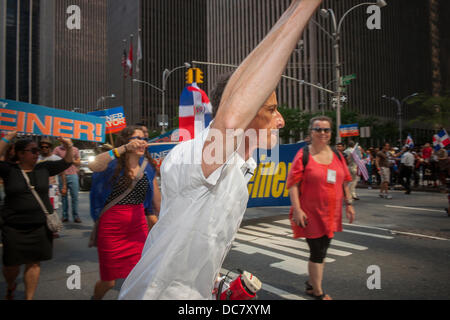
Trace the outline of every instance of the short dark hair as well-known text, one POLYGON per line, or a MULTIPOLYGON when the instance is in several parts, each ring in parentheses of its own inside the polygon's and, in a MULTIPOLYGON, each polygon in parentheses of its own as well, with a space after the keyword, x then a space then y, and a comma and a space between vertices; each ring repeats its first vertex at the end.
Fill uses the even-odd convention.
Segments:
POLYGON ((352 148, 355 146, 355 142, 352 140, 351 139, 348 143, 348 145, 351 149, 352 148))
POLYGON ((231 77, 234 73, 234 71, 230 72, 220 75, 210 95, 210 101, 212 106, 213 112, 213 118, 215 118, 220 105, 223 93, 231 77))

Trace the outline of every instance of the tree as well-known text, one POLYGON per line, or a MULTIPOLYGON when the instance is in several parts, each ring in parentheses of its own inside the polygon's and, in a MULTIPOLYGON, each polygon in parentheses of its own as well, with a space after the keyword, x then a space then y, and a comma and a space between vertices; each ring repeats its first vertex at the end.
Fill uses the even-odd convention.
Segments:
POLYGON ((448 92, 443 96, 431 96, 427 94, 423 93, 412 99, 407 103, 413 105, 411 104, 417 105, 416 111, 418 116, 415 119, 411 120, 409 124, 411 125, 419 124, 427 126, 429 129, 438 130, 442 128, 450 128, 450 92, 448 92))

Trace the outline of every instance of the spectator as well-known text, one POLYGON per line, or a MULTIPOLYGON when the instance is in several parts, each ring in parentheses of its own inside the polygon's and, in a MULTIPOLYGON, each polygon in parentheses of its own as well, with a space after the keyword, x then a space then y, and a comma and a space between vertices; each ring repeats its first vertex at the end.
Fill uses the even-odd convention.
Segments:
POLYGON ((414 165, 415 160, 414 156, 410 151, 408 146, 404 146, 402 150, 400 171, 401 183, 405 188, 406 190, 405 194, 410 194, 411 192, 411 176, 413 175, 414 165))
MULTIPOLYGON (((59 156, 52 154, 53 150, 53 145, 51 141, 46 139, 42 139, 39 144, 40 150, 40 154, 38 159, 38 163, 46 161, 58 161, 62 159, 59 156)), ((49 189, 49 196, 54 210, 58 209, 58 204, 59 200, 58 197, 59 185, 56 177, 53 176, 49 178, 50 191, 49 189)), ((65 173, 60 174, 63 185, 61 189, 62 189, 65 194, 67 191, 67 187, 65 173)), ((53 233, 54 237, 57 238, 59 237, 59 233, 53 233)))
MULTIPOLYGON (((60 191, 62 196, 63 213, 62 214, 63 218, 62 222, 69 222, 69 195, 70 193, 71 201, 72 216, 75 223, 82 223, 82 222, 79 216, 78 207, 79 185, 78 168, 81 163, 79 151, 76 147, 73 147, 73 153, 74 157, 72 166, 64 172, 66 179, 67 190, 63 188, 64 184, 61 175, 59 178, 60 191)), ((54 154, 62 158, 64 158, 66 154, 66 150, 64 146, 55 147, 54 154)))
MULTIPOLYGON (((2 215, 3 268, 3 272, 7 285, 6 300, 13 300, 15 290, 17 285, 16 280, 20 272, 20 266, 25 264, 24 279, 26 300, 32 300, 36 291, 41 270, 40 262, 52 259, 53 241, 52 232, 48 229, 46 216, 39 203, 30 190, 23 175, 28 175, 30 182, 35 188, 45 206, 52 212, 48 194, 49 188, 49 177, 59 174, 68 168, 72 162, 72 144, 70 140, 60 138, 60 141, 67 151, 64 159, 57 161, 49 161, 37 164, 39 149, 36 143, 30 140, 19 140, 15 145, 15 157, 12 162, 0 162, 0 175, 3 179, 5 184, 6 197, 2 215)), ((12 132, 0 141, 0 154, 3 154, 11 140, 16 136, 16 132, 12 132)))
POLYGON ((346 213, 350 223, 354 220, 355 214, 352 197, 348 185, 352 180, 346 163, 344 159, 339 159, 328 145, 331 139, 331 132, 332 122, 330 118, 324 117, 316 117, 311 120, 310 129, 312 140, 311 146, 301 150, 297 153, 288 177, 287 186, 289 190, 292 206, 290 213, 291 226, 294 233, 294 238, 306 238, 311 254, 308 266, 309 274, 309 281, 305 282, 307 294, 319 300, 331 300, 331 297, 323 292, 322 283, 325 257, 335 232, 342 232, 342 201, 346 199, 346 213), (304 166, 303 157, 305 150, 309 151, 307 167, 304 166))
POLYGON ((380 193, 379 196, 385 199, 392 199, 392 197, 389 193, 390 171, 390 147, 389 143, 385 143, 384 147, 383 147, 382 151, 378 152, 376 156, 376 168, 380 175, 381 179, 380 193))
MULTIPOLYGON (((356 163, 353 158, 352 153, 354 152, 355 146, 355 142, 351 140, 350 140, 348 144, 348 147, 344 152, 349 171, 351 175, 352 180, 349 184, 349 189, 352 196, 354 200, 360 200, 356 193, 356 187, 358 183, 360 178, 358 174, 358 168, 356 163)), ((361 159, 361 155, 359 149, 355 152, 357 152, 361 159)))

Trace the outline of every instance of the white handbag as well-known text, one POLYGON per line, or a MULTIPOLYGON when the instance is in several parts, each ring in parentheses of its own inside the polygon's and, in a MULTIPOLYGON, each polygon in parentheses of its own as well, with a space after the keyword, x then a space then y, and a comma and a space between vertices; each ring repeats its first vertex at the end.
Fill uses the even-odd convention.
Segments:
POLYGON ((33 195, 36 199, 44 212, 46 216, 47 222, 47 226, 50 231, 54 233, 60 232, 62 230, 63 226, 63 225, 58 215, 59 214, 54 213, 50 214, 36 191, 34 186, 32 186, 28 177, 24 170, 21 170, 24 177, 29 188, 33 195))

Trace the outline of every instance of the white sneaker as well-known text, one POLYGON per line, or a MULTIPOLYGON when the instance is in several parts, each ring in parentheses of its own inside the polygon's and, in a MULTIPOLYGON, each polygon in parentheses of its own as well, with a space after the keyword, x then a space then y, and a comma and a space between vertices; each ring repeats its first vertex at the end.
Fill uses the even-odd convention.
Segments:
POLYGON ((387 195, 383 198, 388 199, 392 199, 392 196, 391 195, 387 195))

